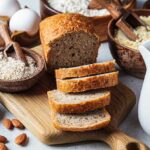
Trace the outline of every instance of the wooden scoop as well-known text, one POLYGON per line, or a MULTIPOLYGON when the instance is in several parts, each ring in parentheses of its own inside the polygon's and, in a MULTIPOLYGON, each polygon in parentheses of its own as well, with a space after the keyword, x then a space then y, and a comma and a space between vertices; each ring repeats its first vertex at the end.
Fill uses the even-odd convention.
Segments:
POLYGON ((124 8, 118 5, 110 0, 96 0, 97 2, 98 3, 108 10, 113 18, 113 19, 117 20, 116 25, 117 26, 119 27, 130 40, 136 41, 138 38, 138 37, 133 31, 136 27, 140 26, 144 26, 148 31, 148 27, 147 26, 135 13, 126 11, 124 8))
MULTIPOLYGON (((97 9, 98 10, 103 9, 102 5, 101 5, 95 0, 91 0, 88 6, 88 9, 97 9)), ((121 5, 123 3, 119 0, 114 0, 115 3, 119 5, 121 5)))
POLYGON ((0 24, 0 32, 1 36, 5 42, 6 48, 4 49, 4 53, 6 57, 7 55, 7 53, 14 51, 15 51, 16 57, 17 59, 22 61, 23 62, 27 65, 28 65, 26 58, 22 50, 22 49, 18 43, 13 41, 12 40, 9 35, 8 31, 7 26, 6 24, 0 24))

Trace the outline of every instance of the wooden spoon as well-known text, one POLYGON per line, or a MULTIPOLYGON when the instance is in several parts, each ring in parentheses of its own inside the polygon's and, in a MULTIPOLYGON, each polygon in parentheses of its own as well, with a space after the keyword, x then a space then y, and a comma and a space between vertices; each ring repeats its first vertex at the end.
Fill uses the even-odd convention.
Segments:
POLYGON ((133 31, 136 27, 140 26, 144 26, 148 31, 148 27, 135 13, 126 11, 124 8, 118 5, 110 0, 96 0, 97 2, 98 3, 108 10, 113 18, 113 19, 117 20, 116 25, 116 26, 120 28, 129 39, 135 41, 139 38, 138 37, 133 31))
POLYGON ((7 58, 7 53, 14 51, 15 51, 16 57, 19 61, 20 60, 26 64, 26 66, 28 65, 27 60, 22 50, 22 49, 18 43, 13 41, 12 40, 9 35, 8 31, 7 26, 6 24, 0 24, 0 32, 1 36, 5 42, 6 48, 4 49, 4 53, 7 58))
MULTIPOLYGON (((91 0, 88 6, 88 9, 97 9, 98 10, 103 9, 102 5, 101 5, 95 0, 91 0)), ((121 5, 123 3, 119 0, 113 0, 116 4, 121 5)))

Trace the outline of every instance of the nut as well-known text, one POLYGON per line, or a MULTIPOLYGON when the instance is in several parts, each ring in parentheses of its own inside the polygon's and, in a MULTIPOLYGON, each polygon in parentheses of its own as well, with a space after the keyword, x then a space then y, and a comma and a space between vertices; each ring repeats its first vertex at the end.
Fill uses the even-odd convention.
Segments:
POLYGON ((26 143, 27 139, 27 135, 24 133, 22 134, 21 134, 15 138, 15 143, 19 145, 24 145, 26 143))
POLYGON ((10 119, 4 118, 2 122, 3 126, 8 129, 13 129, 13 125, 10 119))
POLYGON ((21 129, 24 129, 25 128, 23 124, 17 119, 12 119, 12 123, 14 127, 21 129))
POLYGON ((7 150, 7 148, 5 144, 4 143, 0 143, 0 150, 7 150))
POLYGON ((0 135, 0 143, 6 143, 7 142, 7 138, 4 136, 0 135))

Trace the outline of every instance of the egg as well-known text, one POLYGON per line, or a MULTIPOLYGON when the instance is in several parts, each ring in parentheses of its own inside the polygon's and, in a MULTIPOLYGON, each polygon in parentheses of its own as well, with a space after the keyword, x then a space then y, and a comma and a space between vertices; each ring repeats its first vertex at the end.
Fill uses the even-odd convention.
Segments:
POLYGON ((11 32, 20 31, 27 32, 27 34, 33 36, 31 35, 35 35, 38 31, 39 30, 40 16, 34 11, 28 8, 23 8, 25 9, 21 9, 14 14, 11 18, 9 23, 9 27, 11 32))
POLYGON ((17 0, 0 0, 0 16, 4 16, 11 17, 14 13, 20 9, 20 6, 17 0))

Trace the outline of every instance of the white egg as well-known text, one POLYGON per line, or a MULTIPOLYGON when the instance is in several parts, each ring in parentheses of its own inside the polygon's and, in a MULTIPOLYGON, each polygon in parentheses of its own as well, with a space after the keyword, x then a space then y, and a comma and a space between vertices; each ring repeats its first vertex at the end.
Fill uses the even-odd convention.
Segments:
POLYGON ((37 33, 39 29, 40 17, 36 12, 28 8, 23 8, 25 9, 22 9, 18 11, 12 16, 10 20, 9 27, 11 32, 20 31, 24 31, 28 33, 29 35, 33 35, 37 33))
POLYGON ((6 16, 11 17, 14 13, 20 9, 20 6, 17 0, 0 0, 0 16, 6 16))

